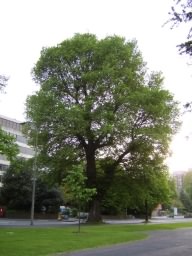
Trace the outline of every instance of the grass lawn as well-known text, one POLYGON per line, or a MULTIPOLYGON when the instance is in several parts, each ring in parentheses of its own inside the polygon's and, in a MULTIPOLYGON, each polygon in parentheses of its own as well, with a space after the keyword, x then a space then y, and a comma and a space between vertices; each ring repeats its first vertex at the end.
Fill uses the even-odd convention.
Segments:
POLYGON ((174 229, 179 228, 192 227, 192 223, 175 223, 173 224, 139 224, 129 225, 131 224, 123 225, 85 225, 81 227, 81 233, 77 233, 77 226, 70 227, 64 226, 57 228, 38 228, 34 227, 20 228, 0 228, 0 256, 35 256, 52 255, 61 252, 67 252, 87 248, 96 247, 127 242, 147 238, 147 231, 156 230, 174 229))

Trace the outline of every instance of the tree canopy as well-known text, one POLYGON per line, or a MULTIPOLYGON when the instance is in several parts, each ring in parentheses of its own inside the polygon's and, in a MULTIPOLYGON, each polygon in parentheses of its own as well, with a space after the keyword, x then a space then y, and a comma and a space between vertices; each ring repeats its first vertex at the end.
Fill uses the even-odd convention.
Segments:
POLYGON ((157 154, 164 158, 168 152, 168 146, 172 136, 178 128, 178 109, 171 93, 163 88, 163 78, 160 72, 147 72, 147 67, 137 46, 137 41, 127 41, 123 38, 116 36, 111 36, 98 40, 94 34, 77 34, 72 38, 64 41, 56 46, 42 49, 40 57, 33 70, 33 78, 40 86, 40 90, 33 95, 28 97, 26 105, 26 112, 28 119, 34 125, 28 128, 28 134, 33 141, 34 127, 38 130, 38 141, 39 153, 51 159, 68 159, 72 156, 78 161, 83 161, 86 167, 87 185, 88 187, 97 189, 97 194, 92 203, 89 216, 95 220, 100 218, 99 203, 107 189, 106 184, 110 184, 119 165, 125 168, 131 164, 134 157, 139 159, 144 151, 152 160, 157 154), (103 159, 107 159, 102 169, 97 167, 97 162, 103 159), (104 189, 101 182, 106 180, 105 185, 104 189))

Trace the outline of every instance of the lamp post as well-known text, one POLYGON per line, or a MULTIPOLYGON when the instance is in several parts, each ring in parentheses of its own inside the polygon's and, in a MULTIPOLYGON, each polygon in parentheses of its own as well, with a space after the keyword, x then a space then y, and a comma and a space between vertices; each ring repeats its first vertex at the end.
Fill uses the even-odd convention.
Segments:
POLYGON ((35 148, 34 146, 35 152, 33 164, 33 170, 32 185, 32 197, 31 212, 31 218, 30 225, 33 226, 34 224, 34 216, 35 200, 35 196, 36 184, 36 180, 37 164, 37 141, 38 137, 37 133, 37 129, 36 128, 35 141, 35 148))

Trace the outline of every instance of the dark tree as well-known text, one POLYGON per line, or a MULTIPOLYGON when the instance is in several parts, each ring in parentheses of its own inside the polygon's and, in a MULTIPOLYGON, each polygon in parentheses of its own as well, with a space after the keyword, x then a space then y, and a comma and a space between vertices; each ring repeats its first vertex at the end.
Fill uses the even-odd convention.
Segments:
MULTIPOLYGON (((1 200, 8 208, 18 210, 22 210, 29 211, 31 207, 32 191, 33 163, 33 159, 27 161, 23 159, 19 159, 13 162, 12 162, 10 166, 7 170, 3 177, 3 186, 1 189, 1 200)), ((36 194, 35 211, 41 211, 42 206, 45 206, 47 211, 51 212, 52 211, 58 211, 59 205, 63 205, 63 200, 62 195, 58 188, 50 187, 40 178, 42 177, 37 177, 36 184, 36 194)))
POLYGON ((32 169, 30 165, 28 165, 26 161, 21 159, 12 163, 5 173, 3 177, 3 184, 4 184, 1 190, 2 199, 7 207, 11 209, 28 210, 29 210, 31 206, 32 184, 31 180, 32 176, 32 169))

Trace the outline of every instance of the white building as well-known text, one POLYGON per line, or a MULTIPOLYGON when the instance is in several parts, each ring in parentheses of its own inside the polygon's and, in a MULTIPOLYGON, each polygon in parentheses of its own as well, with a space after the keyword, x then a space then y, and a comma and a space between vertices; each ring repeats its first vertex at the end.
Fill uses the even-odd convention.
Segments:
MULTIPOLYGON (((18 156, 28 159, 34 156, 34 152, 32 148, 27 144, 27 140, 22 133, 22 126, 24 123, 7 117, 0 115, 0 127, 9 134, 14 136, 16 139, 16 143, 18 144, 19 148, 19 154, 18 156)), ((4 155, 0 155, 0 188, 2 185, 2 176, 8 167, 10 163, 4 155)))
POLYGON ((175 182, 176 188, 176 190, 178 194, 182 191, 183 187, 184 177, 186 173, 186 171, 178 171, 173 173, 173 177, 175 182))

